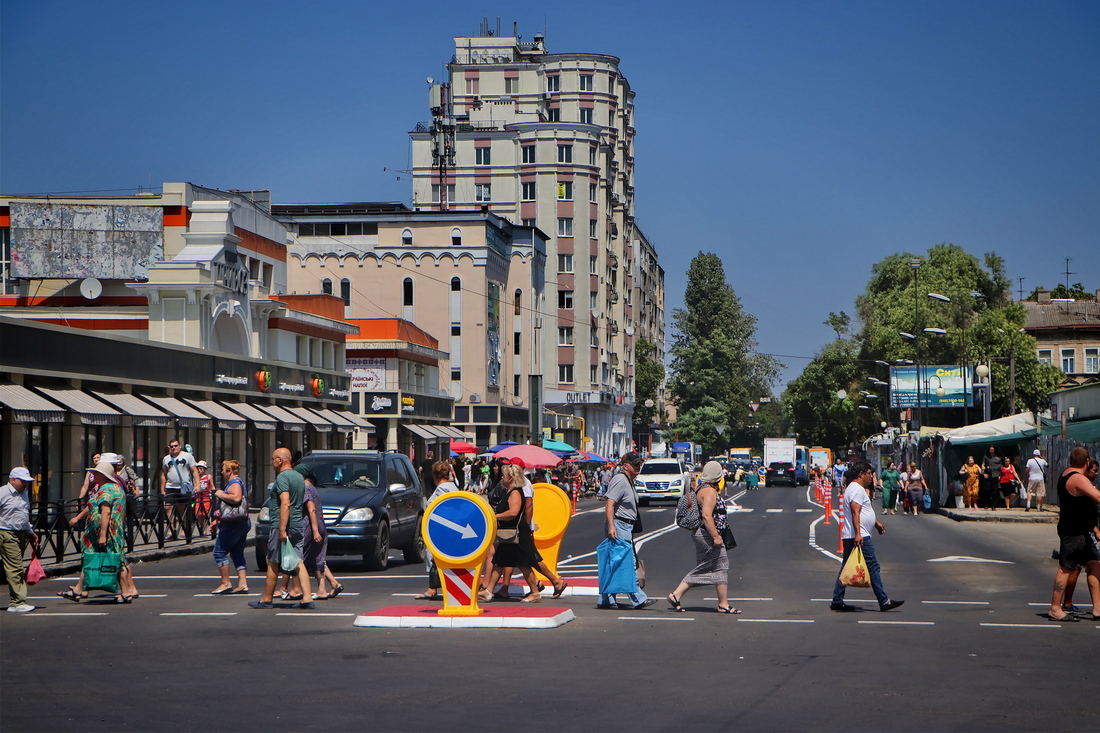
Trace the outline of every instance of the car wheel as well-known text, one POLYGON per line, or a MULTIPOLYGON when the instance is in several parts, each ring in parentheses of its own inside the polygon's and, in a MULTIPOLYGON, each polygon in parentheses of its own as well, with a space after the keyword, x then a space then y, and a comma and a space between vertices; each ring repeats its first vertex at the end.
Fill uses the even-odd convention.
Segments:
POLYGON ((643 498, 639 498, 638 501, 638 506, 640 507, 644 506, 648 506, 649 502, 649 499, 643 498))
POLYGON ((427 551, 421 532, 423 514, 417 517, 414 540, 412 544, 407 547, 403 548, 403 556, 406 563, 413 564, 421 563, 425 560, 427 551))
POLYGON ((388 522, 383 520, 380 523, 376 540, 370 551, 364 554, 363 559, 368 570, 375 571, 382 571, 386 569, 388 565, 388 558, 390 546, 390 531, 388 522))

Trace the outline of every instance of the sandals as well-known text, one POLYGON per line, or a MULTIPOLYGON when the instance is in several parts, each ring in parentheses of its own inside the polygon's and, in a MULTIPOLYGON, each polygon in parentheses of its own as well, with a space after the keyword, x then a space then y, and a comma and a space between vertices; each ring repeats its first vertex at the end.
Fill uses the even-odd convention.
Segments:
POLYGON ((77 593, 73 590, 59 592, 55 595, 79 603, 83 599, 87 598, 87 593, 77 593))
POLYGON ((303 594, 292 595, 287 591, 283 591, 280 595, 281 599, 285 600, 294 601, 301 601, 303 598, 303 594))
POLYGON ((223 589, 214 591, 211 592, 211 595, 227 595, 233 593, 232 587, 228 587, 223 589))
POLYGON ((554 593, 552 594, 552 598, 556 599, 560 598, 568 586, 568 582, 562 579, 562 583, 560 587, 554 589, 554 593))
POLYGON ((127 595, 116 596, 114 603, 119 604, 128 604, 132 603, 134 597, 127 595))
POLYGON ((421 593, 414 596, 414 600, 428 600, 433 599, 439 596, 438 591, 434 591, 430 593, 421 593))
POLYGON ((535 591, 525 595, 521 600, 521 602, 526 603, 537 603, 541 602, 542 597, 540 592, 535 591))
POLYGON ((335 598, 340 592, 344 591, 344 587, 341 583, 341 585, 337 585, 333 587, 329 594, 329 598, 335 598))
POLYGON ((680 612, 684 612, 685 609, 682 606, 679 599, 676 599, 671 593, 665 598, 672 607, 674 611, 680 612))
POLYGON ((743 612, 739 609, 728 606, 718 606, 717 609, 718 612, 724 614, 740 614, 743 612))
POLYGON ((480 602, 484 602, 486 603, 494 601, 495 599, 494 595, 487 590, 478 590, 478 598, 480 602))

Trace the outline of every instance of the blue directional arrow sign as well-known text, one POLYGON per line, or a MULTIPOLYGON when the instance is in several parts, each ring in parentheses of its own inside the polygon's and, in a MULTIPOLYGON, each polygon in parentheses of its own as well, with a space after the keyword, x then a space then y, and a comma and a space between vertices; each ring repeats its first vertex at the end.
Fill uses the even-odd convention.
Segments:
POLYGON ((481 553, 488 544, 489 522, 485 509, 469 494, 455 492, 440 498, 430 506, 424 521, 424 538, 431 551, 442 559, 453 562, 464 560, 481 553))

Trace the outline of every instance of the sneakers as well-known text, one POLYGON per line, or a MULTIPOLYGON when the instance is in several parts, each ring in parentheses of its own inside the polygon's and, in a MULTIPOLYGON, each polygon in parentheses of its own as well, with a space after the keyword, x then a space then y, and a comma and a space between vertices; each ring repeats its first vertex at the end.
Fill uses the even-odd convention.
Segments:
POLYGON ((7 609, 7 612, 14 613, 25 613, 30 612, 35 610, 36 606, 25 603, 21 603, 23 604, 9 606, 7 609))
POLYGON ((892 610, 898 608, 904 604, 904 600, 891 600, 886 604, 880 606, 880 611, 884 612, 892 610))

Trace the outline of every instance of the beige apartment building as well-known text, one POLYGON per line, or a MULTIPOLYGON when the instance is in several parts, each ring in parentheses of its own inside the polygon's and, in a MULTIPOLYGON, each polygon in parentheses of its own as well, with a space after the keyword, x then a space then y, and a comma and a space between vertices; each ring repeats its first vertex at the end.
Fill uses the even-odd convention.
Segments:
POLYGON ((1036 348, 1038 360, 1059 367, 1065 374, 1062 386, 1066 388, 1100 381, 1100 290, 1096 291, 1096 300, 1052 299, 1050 291, 1040 290, 1035 301, 1020 301, 1026 312, 1025 330, 1037 340, 1036 348))
POLYGON ((547 232, 547 294, 550 310, 547 329, 555 347, 544 374, 546 411, 553 430, 564 432, 567 440, 579 442, 583 430, 589 450, 618 454, 631 449, 630 423, 634 402, 634 343, 643 334, 664 354, 663 276, 655 251, 636 224, 634 214, 634 95, 614 56, 586 53, 549 54, 540 34, 530 42, 491 34, 484 28, 480 37, 457 37, 445 85, 432 84, 429 100, 434 120, 419 123, 412 132, 413 205, 418 211, 484 211, 547 232))
MULTIPOLYGON (((347 203, 339 204, 282 204, 271 208, 291 232, 289 291, 330 293, 344 299, 344 317, 372 332, 368 319, 395 319, 414 326, 424 336, 438 342, 438 350, 405 338, 387 348, 382 337, 373 337, 369 349, 392 352, 388 366, 378 362, 379 376, 373 386, 353 386, 353 407, 363 416, 386 414, 373 409, 377 396, 392 402, 397 391, 416 405, 430 405, 441 399, 454 404, 453 425, 484 449, 504 440, 525 441, 540 430, 542 377, 552 357, 553 309, 546 301, 546 236, 536 227, 515 225, 494 213, 481 211, 414 212, 399 204, 347 203)), ((417 419, 429 428, 443 414, 425 413, 417 419)), ((397 435, 386 447, 405 446, 407 436, 397 435)), ((360 345, 349 346, 351 356, 358 360, 360 345)), ((414 426, 419 413, 411 413, 407 424, 414 426)), ((355 361, 355 370, 369 366, 355 361)))

